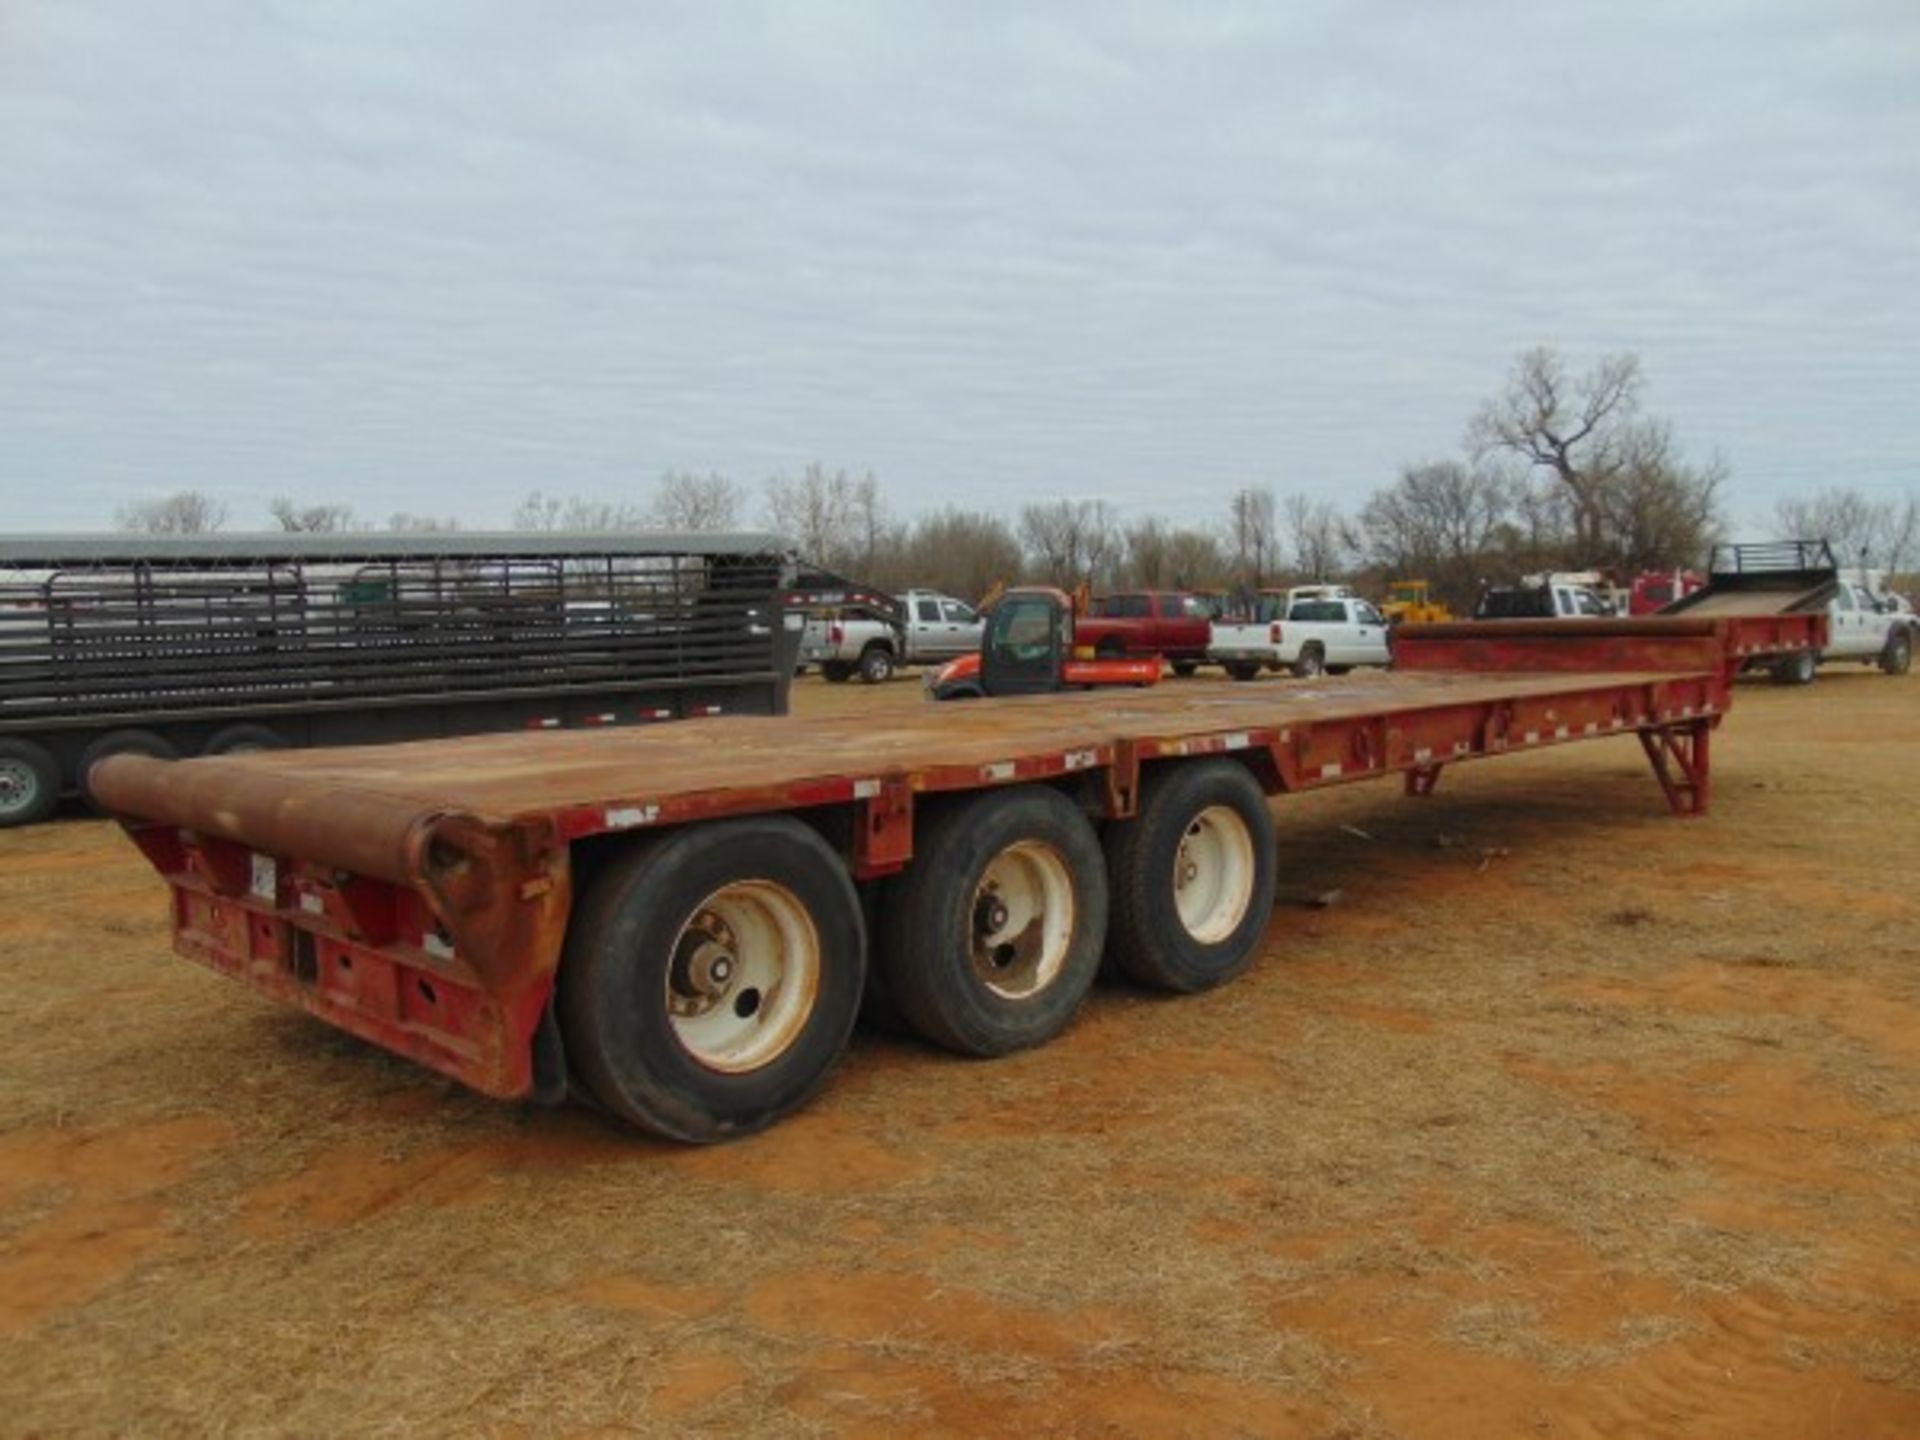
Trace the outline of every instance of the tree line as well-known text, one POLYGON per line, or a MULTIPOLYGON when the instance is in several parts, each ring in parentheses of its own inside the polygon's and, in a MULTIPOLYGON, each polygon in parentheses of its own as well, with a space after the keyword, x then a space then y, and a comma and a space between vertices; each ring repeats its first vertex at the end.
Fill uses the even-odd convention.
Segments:
MULTIPOLYGON (((766 481, 759 495, 720 473, 668 472, 643 497, 609 500, 534 491, 514 511, 513 528, 550 531, 729 530, 757 520, 817 564, 893 590, 920 585, 975 599, 997 583, 1029 579, 1063 586, 1228 589, 1339 579, 1377 586, 1392 578, 1424 578, 1455 608, 1468 606, 1482 584, 1543 570, 1601 570, 1625 578, 1643 571, 1701 567, 1723 531, 1728 468, 1718 456, 1689 460, 1669 421, 1645 412, 1643 371, 1635 355, 1608 356, 1578 374, 1552 349, 1521 353, 1502 387, 1469 416, 1456 452, 1414 461, 1350 512, 1326 499, 1251 484, 1234 491, 1213 523, 1177 523, 1155 514, 1127 520, 1104 498, 1060 498, 1026 503, 1013 516, 953 505, 908 520, 896 517, 875 475, 816 465, 766 481)), ((1841 560, 1906 574, 1920 561, 1920 506, 1915 495, 1880 502, 1844 485, 1780 503, 1772 520, 1780 538, 1829 538, 1841 560)), ((282 496, 268 505, 271 521, 289 532, 458 531, 460 518, 397 513, 379 527, 342 504, 303 504, 282 496)), ((231 518, 223 502, 191 491, 121 509, 121 528, 174 534, 218 531, 231 518)))

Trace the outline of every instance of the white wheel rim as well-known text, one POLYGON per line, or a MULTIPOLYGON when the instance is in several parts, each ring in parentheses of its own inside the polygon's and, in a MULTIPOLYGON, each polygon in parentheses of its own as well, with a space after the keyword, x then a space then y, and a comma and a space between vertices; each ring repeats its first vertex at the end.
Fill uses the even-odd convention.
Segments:
POLYGON ((1242 816, 1227 806, 1210 806, 1190 820, 1174 859, 1174 898, 1180 921, 1189 934, 1201 944, 1218 944, 1233 934, 1245 917, 1254 891, 1255 865, 1252 835, 1242 816))
POLYGON ((25 761, 15 758, 0 759, 0 815, 11 815, 26 812, 39 797, 40 779, 34 768, 25 761))
POLYGON ((1075 902, 1071 873, 1064 856, 1050 844, 1025 839, 1000 852, 988 864, 976 889, 970 918, 971 952, 975 973, 992 993, 1009 1000, 1025 999, 1047 988, 1063 970, 1074 932, 1075 902))
POLYGON ((794 1043, 812 1013, 819 990, 821 945, 813 918, 794 892, 772 881, 756 880, 732 883, 710 894, 695 910, 676 937, 665 983, 670 1024, 681 1045, 701 1066, 724 1073, 745 1073, 772 1063, 794 1043))

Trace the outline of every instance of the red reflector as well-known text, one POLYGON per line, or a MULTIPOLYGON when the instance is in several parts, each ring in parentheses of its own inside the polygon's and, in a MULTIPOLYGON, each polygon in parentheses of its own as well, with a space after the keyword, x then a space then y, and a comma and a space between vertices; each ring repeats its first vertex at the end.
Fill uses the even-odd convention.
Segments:
POLYGON ((1282 642, 1282 628, 1279 622, 1272 622, 1270 625, 1270 643, 1277 645, 1282 642))

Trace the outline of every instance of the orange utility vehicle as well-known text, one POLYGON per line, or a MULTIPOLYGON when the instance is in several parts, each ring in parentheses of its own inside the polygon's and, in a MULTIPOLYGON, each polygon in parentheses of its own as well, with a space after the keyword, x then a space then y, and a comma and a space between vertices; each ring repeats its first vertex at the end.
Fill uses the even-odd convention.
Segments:
POLYGON ((1157 684, 1163 675, 1160 656, 1103 655, 1081 640, 1084 599, 1050 587, 1020 587, 997 591, 989 611, 1009 602, 1021 606, 1018 629, 1011 620, 997 632, 990 626, 982 630, 982 649, 955 659, 927 675, 925 687, 928 698, 939 701, 1096 688, 1119 685, 1138 687, 1157 684), (1004 661, 1017 646, 1032 650, 1037 645, 1058 662, 1046 668, 1010 666, 1004 661), (996 633, 1002 659, 990 664, 996 633))
MULTIPOLYGON (((1428 795, 1449 765, 1598 738, 1635 736, 1676 814, 1707 810, 1711 734, 1729 708, 1734 673, 1756 644, 1819 647, 1825 613, 1766 615, 1398 626, 1395 671, 1310 686, 1184 686, 1027 694, 873 718, 727 717, 652 728, 484 736, 373 748, 295 751, 173 761, 121 754, 99 764, 91 784, 170 886, 175 948, 257 990, 494 1096, 556 1102, 578 1093, 629 1123, 685 1141, 711 1141, 760 1129, 820 1088, 846 1046, 865 994, 934 1044, 984 1057, 1044 1042, 1067 1026, 1103 961, 1145 986, 1193 992, 1231 980, 1257 956, 1276 888, 1273 799, 1336 784, 1398 776, 1410 795, 1428 795)), ((1057 692, 1069 630, 1060 596, 1005 598, 990 619, 983 667, 1012 687, 1057 692)))

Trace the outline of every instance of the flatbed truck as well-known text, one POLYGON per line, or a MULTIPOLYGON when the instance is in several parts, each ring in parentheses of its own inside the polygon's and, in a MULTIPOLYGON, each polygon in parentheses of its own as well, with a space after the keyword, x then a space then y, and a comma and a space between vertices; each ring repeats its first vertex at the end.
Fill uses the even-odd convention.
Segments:
POLYGON ((1057 692, 1071 623, 1045 595, 997 605, 983 641, 983 667, 1001 677, 1004 697, 874 718, 727 717, 641 730, 484 736, 372 748, 294 751, 169 762, 125 754, 101 762, 95 788, 169 886, 177 952, 491 1096, 558 1103, 573 1093, 639 1128, 692 1143, 751 1133, 801 1105, 825 1082, 865 1005, 953 1052, 989 1057, 1046 1041, 1066 1027, 1103 961, 1143 985, 1187 993, 1225 983, 1254 962, 1276 890, 1273 799, 1339 784, 1398 777, 1409 795, 1429 795, 1449 766, 1605 737, 1636 737, 1674 813, 1700 816, 1710 803, 1710 737, 1727 712, 1741 658, 1757 645, 1822 645, 1825 613, 1396 626, 1394 672, 1312 685, 1057 692))

